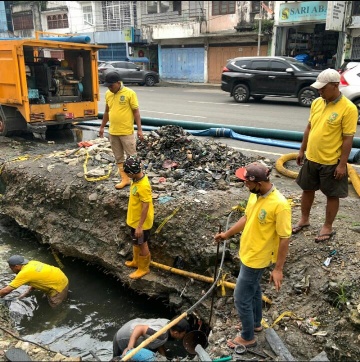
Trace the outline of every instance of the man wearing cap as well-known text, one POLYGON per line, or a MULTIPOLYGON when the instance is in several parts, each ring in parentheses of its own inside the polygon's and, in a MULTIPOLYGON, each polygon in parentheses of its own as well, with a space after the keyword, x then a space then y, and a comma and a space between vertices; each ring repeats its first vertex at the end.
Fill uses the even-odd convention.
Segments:
POLYGON ((232 348, 239 344, 245 345, 247 347, 255 346, 257 342, 254 333, 262 330, 261 322, 262 318, 262 295, 260 283, 264 270, 274 264, 274 268, 270 274, 270 282, 274 282, 275 288, 279 292, 283 278, 283 268, 288 250, 291 233, 291 207, 286 199, 269 180, 270 170, 267 166, 259 162, 254 162, 236 171, 236 175, 240 180, 245 182, 245 186, 249 189, 250 193, 244 215, 228 230, 215 235, 215 241, 225 240, 238 233, 242 232, 239 251, 240 263, 240 270, 234 292, 234 301, 241 323, 241 334, 226 343, 232 348))
POLYGON ((104 84, 108 89, 105 94, 106 106, 99 132, 99 136, 103 137, 105 125, 109 122, 109 137, 112 150, 114 154, 115 158, 121 178, 121 182, 115 185, 115 189, 121 189, 130 184, 130 180, 123 169, 123 165, 125 158, 125 153, 127 156, 136 155, 136 140, 134 136, 134 120, 137 126, 137 135, 140 140, 143 140, 143 135, 138 100, 136 93, 131 89, 124 86, 121 80, 120 74, 114 71, 106 74, 104 84))
POLYGON ((141 165, 141 160, 136 157, 130 156, 125 160, 124 167, 124 171, 132 180, 130 188, 130 195, 128 203, 127 218, 126 222, 129 227, 133 245, 133 260, 124 262, 126 266, 137 268, 137 270, 128 276, 133 279, 139 279, 150 272, 149 266, 150 266, 151 257, 148 245, 150 238, 151 229, 153 225, 154 217, 154 210, 151 185, 147 176, 142 170, 141 165))
POLYGON ((310 212, 315 196, 315 191, 320 189, 327 198, 325 220, 314 242, 324 242, 329 240, 336 234, 333 230, 333 224, 339 208, 339 199, 347 197, 348 193, 348 183, 347 162, 352 147, 353 139, 357 127, 358 113, 357 107, 339 91, 340 74, 335 69, 326 69, 319 74, 316 82, 310 85, 318 90, 320 96, 312 102, 308 124, 304 132, 303 140, 296 160, 297 164, 302 166, 296 181, 303 191, 301 201, 301 217, 299 221, 292 229, 293 235, 299 232, 305 227, 310 226, 310 212))
POLYGON ((23 285, 29 285, 30 287, 26 292, 19 296, 19 298, 25 297, 28 293, 34 289, 41 290, 47 295, 48 301, 51 307, 55 307, 62 303, 67 298, 68 290, 68 279, 64 273, 59 268, 34 260, 30 261, 19 255, 13 255, 8 260, 9 267, 16 275, 15 279, 7 286, 0 290, 0 296, 1 298, 23 285))

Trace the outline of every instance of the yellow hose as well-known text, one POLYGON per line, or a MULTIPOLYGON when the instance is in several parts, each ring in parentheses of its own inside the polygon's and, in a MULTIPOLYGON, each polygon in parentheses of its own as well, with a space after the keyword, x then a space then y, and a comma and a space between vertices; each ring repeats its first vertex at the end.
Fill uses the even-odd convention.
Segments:
MULTIPOLYGON (((172 267, 152 261, 151 260, 151 265, 157 268, 172 272, 172 273, 187 277, 206 282, 211 283, 215 282, 213 277, 208 277, 194 273, 185 271, 183 270, 172 267)), ((226 287, 230 289, 235 289, 235 283, 228 282, 221 280, 220 279, 218 285, 224 287, 226 287)), ((269 304, 272 304, 272 301, 267 297, 263 295, 262 300, 269 304)))
MULTIPOLYGON (((285 176, 296 179, 298 172, 292 171, 285 168, 284 164, 289 161, 292 160, 296 159, 298 153, 291 153, 289 154, 285 154, 278 158, 275 164, 275 167, 278 172, 285 176)), ((349 181, 353 186, 358 195, 360 196, 360 175, 357 174, 355 170, 352 166, 351 164, 347 163, 348 172, 349 176, 349 181)))
POLYGON ((354 188, 358 195, 360 196, 360 177, 356 172, 352 165, 348 164, 347 163, 349 177, 354 188))
POLYGON ((298 154, 299 153, 289 153, 291 154, 286 154, 279 157, 275 164, 275 167, 278 172, 290 178, 296 178, 298 174, 298 172, 292 171, 289 170, 284 167, 284 164, 289 161, 297 158, 298 154))

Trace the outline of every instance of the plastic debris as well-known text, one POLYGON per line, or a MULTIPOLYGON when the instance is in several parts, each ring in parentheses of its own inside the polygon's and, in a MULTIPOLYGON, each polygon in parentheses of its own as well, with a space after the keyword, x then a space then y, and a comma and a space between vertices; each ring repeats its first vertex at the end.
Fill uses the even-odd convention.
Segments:
POLYGON ((323 264, 327 267, 329 266, 332 259, 336 254, 337 252, 336 250, 332 250, 329 254, 329 255, 326 259, 323 264))
POLYGON ((312 335, 317 332, 318 329, 321 323, 316 320, 316 317, 312 318, 307 318, 306 320, 302 321, 297 321, 297 323, 300 329, 301 330, 307 333, 312 335))

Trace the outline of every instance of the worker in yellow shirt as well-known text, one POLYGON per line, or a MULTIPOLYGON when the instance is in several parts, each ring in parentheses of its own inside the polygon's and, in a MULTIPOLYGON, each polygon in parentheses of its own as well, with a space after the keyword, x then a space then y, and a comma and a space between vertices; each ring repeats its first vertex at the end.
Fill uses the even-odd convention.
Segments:
POLYGON ((240 270, 234 292, 234 303, 241 322, 241 334, 232 339, 227 341, 228 347, 233 348, 240 344, 246 347, 256 346, 257 342, 253 332, 262 332, 262 298, 261 281, 263 272, 274 264, 274 269, 270 273, 270 282, 274 283, 275 289, 279 292, 283 279, 283 269, 288 251, 289 241, 291 234, 291 208, 286 199, 270 181, 270 169, 265 165, 259 162, 253 162, 244 167, 238 169, 235 174, 245 185, 251 193, 246 206, 245 213, 230 229, 215 235, 215 241, 225 240, 238 233, 242 232, 240 242, 239 256, 240 260, 240 270))
POLYGON ((120 75, 115 70, 106 74, 104 84, 108 89, 105 94, 105 98, 106 104, 102 122, 99 131, 99 136, 103 137, 105 125, 109 122, 109 138, 111 146, 118 168, 121 178, 121 182, 115 185, 115 189, 121 189, 130 184, 131 180, 125 172, 123 168, 125 157, 132 156, 136 156, 136 140, 134 136, 134 121, 137 126, 137 135, 140 140, 144 140, 141 124, 141 120, 137 95, 132 89, 124 86, 120 75))
POLYGON ((318 90, 320 97, 316 98, 312 103, 308 122, 296 161, 301 168, 296 181, 302 190, 301 205, 301 218, 292 229, 292 234, 297 234, 310 225, 310 215, 316 191, 320 190, 326 197, 325 219, 314 241, 318 243, 325 243, 330 241, 336 233, 333 229, 333 225, 340 206, 340 198, 348 197, 348 176, 347 163, 357 128, 358 110, 354 103, 345 97, 339 89, 340 75, 335 69, 328 68, 319 74, 315 83, 310 86, 318 90))
POLYGON ((19 296, 19 298, 23 298, 34 289, 42 291, 46 294, 49 303, 51 307, 55 307, 62 303, 67 298, 68 292, 68 279, 64 273, 57 267, 34 260, 30 261, 19 255, 13 255, 8 260, 9 267, 16 275, 15 279, 7 286, 0 290, 0 296, 1 298, 23 285, 29 285, 30 287, 26 292, 19 296))

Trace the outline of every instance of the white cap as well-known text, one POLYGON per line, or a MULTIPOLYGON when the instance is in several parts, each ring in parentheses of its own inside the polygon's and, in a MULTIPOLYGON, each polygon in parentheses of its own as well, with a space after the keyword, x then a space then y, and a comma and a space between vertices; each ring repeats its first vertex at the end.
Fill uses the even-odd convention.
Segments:
POLYGON ((331 83, 339 83, 340 81, 340 74, 334 69, 328 68, 319 74, 315 83, 311 84, 311 87, 318 89, 323 88, 326 84, 331 83))

